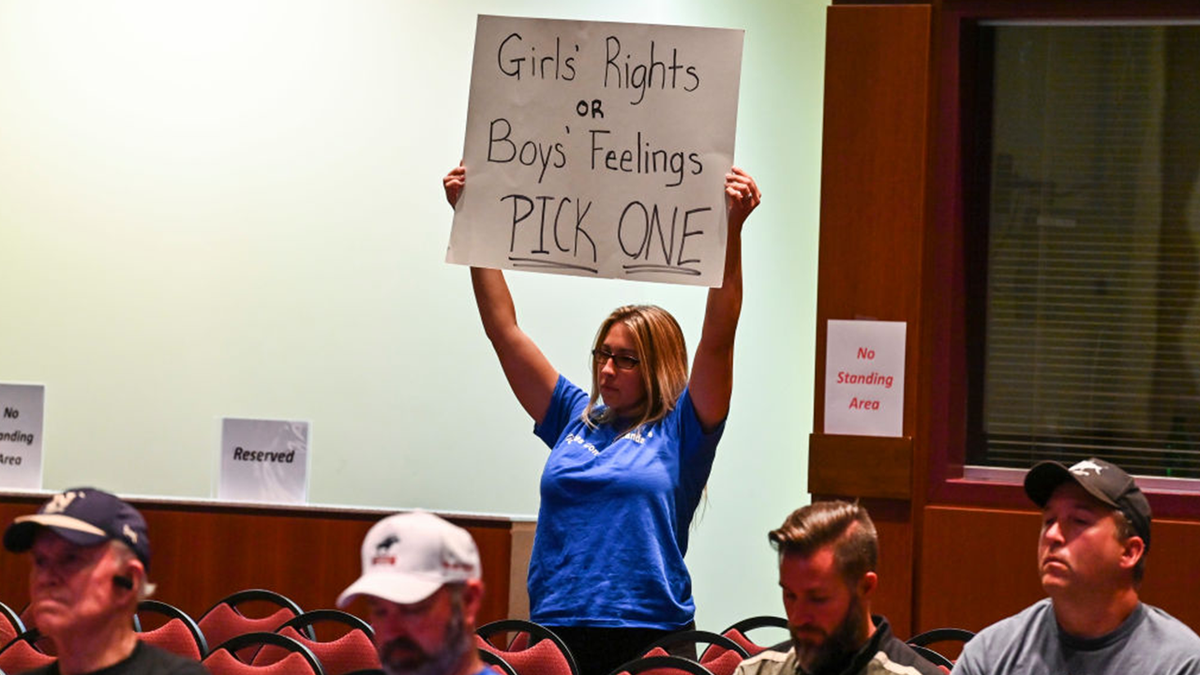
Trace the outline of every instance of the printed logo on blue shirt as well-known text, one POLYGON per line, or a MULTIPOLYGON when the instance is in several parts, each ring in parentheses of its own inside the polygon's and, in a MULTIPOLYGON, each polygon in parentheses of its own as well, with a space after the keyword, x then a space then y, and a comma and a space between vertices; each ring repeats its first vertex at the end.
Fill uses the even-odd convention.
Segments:
POLYGON ((654 432, 649 432, 648 436, 643 436, 638 428, 628 433, 621 438, 631 440, 638 444, 644 444, 647 437, 652 437, 654 432))
POLYGON ((568 434, 565 440, 567 443, 582 444, 591 454, 598 456, 600 453, 593 444, 585 441, 582 437, 575 434, 568 434))

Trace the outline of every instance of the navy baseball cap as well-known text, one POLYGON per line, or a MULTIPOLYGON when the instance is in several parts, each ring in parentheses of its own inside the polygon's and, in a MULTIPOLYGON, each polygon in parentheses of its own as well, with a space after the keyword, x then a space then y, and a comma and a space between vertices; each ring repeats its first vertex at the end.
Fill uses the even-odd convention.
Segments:
POLYGON ((120 541, 129 547, 149 571, 151 552, 146 523, 140 512, 111 493, 88 487, 71 489, 55 495, 41 507, 36 514, 17 517, 4 533, 3 542, 7 550, 18 553, 30 550, 39 528, 44 527, 70 542, 82 546, 92 546, 112 540, 120 541))
POLYGON ((1150 546, 1151 510, 1147 499, 1132 477, 1123 470, 1110 462, 1093 457, 1068 467, 1058 462, 1044 461, 1037 464, 1025 475, 1024 486, 1027 495, 1040 507, 1044 507, 1057 487, 1068 481, 1073 481, 1098 500, 1119 511, 1128 519, 1137 535, 1143 540, 1147 552, 1150 546))

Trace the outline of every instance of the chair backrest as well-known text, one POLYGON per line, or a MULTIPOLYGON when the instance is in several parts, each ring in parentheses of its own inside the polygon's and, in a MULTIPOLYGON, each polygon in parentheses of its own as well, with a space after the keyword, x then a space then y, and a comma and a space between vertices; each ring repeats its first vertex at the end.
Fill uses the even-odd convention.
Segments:
POLYGON ((208 652, 207 641, 195 620, 178 608, 165 602, 147 599, 139 602, 137 613, 139 637, 141 641, 158 647, 170 652, 196 660, 201 660, 208 652))
POLYGON ((674 655, 695 660, 717 675, 731 675, 741 661, 749 656, 748 651, 728 637, 709 631, 692 629, 674 632, 654 642, 642 656, 657 656, 674 655), (699 652, 701 657, 697 658, 690 656, 699 652), (706 645, 702 653, 699 649, 700 645, 706 645))
POLYGON ((961 652, 964 645, 974 637, 975 633, 966 629, 947 627, 928 630, 913 636, 906 641, 911 646, 924 648, 952 662, 961 652), (936 650, 930 649, 931 644, 948 643, 936 650))
MULTIPOLYGON (((375 646, 371 638, 361 630, 352 630, 333 640, 325 641, 314 641, 309 639, 292 626, 284 625, 276 633, 293 639, 309 648, 319 660, 328 675, 340 675, 368 669, 381 669, 381 663, 375 646)), ((280 646, 266 645, 261 648, 251 661, 255 665, 267 665, 283 659, 288 652, 280 646)))
POLYGON ((24 623, 18 614, 10 607, 6 604, 0 602, 0 645, 6 644, 14 638, 27 630, 24 623))
POLYGON ((657 655, 653 656, 644 656, 626 663, 614 669, 609 675, 712 675, 711 671, 695 661, 675 656, 668 656, 657 655))
POLYGON ((497 654, 519 675, 577 675, 573 669, 573 659, 568 660, 569 653, 563 651, 550 640, 542 640, 525 649, 516 651, 505 651, 496 647, 480 636, 476 635, 477 647, 497 654))
MULTIPOLYGON (((53 642, 47 637, 37 632, 33 632, 25 640, 31 644, 39 651, 52 655, 56 655, 56 649, 53 642)), ((21 611, 18 618, 22 621, 26 631, 36 631, 36 623, 33 619, 32 610, 32 603, 25 606, 21 611)))
POLYGON ((212 675, 325 675, 325 671, 315 654, 304 645, 295 640, 276 633, 260 632, 253 632, 237 636, 215 647, 202 662, 212 675), (239 658, 237 654, 246 652, 257 653, 263 646, 283 647, 289 653, 283 658, 268 665, 256 665, 239 658))
POLYGON ((480 659, 500 675, 517 675, 515 669, 497 653, 488 649, 481 647, 477 647, 480 659))
MULTIPOLYGON (((516 671, 517 675, 578 675, 579 671, 573 656, 564 642, 549 629, 536 623, 518 619, 509 619, 492 622, 476 629, 477 646, 500 655, 516 671), (520 649, 506 649, 493 644, 489 638, 502 633, 528 633, 528 646, 520 649)), ((515 637, 509 644, 518 644, 515 637)), ((519 644, 527 644, 525 640, 521 640, 519 644)))
POLYGON ((202 615, 198 621, 198 626, 210 645, 220 644, 242 634, 256 632, 272 632, 288 619, 303 613, 296 603, 282 595, 265 589, 248 589, 230 595, 220 600, 202 615), (265 605, 267 613, 262 616, 247 616, 243 611, 247 605, 252 605, 260 609, 265 605))
POLYGON ((739 645, 751 656, 761 652, 782 641, 783 640, 772 640, 764 642, 755 640, 748 635, 752 630, 763 628, 778 628, 787 629, 787 620, 783 617, 763 615, 752 617, 738 621, 721 632, 721 634, 739 645))
POLYGON ((954 662, 939 653, 927 647, 909 644, 909 647, 931 663, 949 672, 954 667, 954 662))
POLYGON ((35 648, 34 644, 40 636, 35 629, 30 629, 11 639, 0 650, 0 671, 7 673, 20 673, 41 667, 55 661, 56 657, 42 652, 35 648))
POLYGON ((364 633, 370 638, 374 638, 374 629, 362 619, 350 613, 334 609, 318 609, 298 614, 277 627, 276 632, 283 627, 291 627, 303 632, 310 640, 328 640, 347 632, 356 630, 364 633), (330 628, 335 629, 333 633, 328 632, 330 628))

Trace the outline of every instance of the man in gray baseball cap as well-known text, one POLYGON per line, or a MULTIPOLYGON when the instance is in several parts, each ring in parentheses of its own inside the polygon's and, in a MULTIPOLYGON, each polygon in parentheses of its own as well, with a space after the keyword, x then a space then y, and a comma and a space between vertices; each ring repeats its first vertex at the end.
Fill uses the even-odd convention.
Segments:
POLYGON ((1038 563, 1042 586, 1049 597, 983 630, 967 643, 952 672, 970 675, 1057 675, 1063 673, 1086 673, 1090 675, 1147 674, 1200 675, 1200 638, 1189 628, 1160 609, 1141 602, 1138 593, 1151 540, 1151 511, 1148 501, 1132 477, 1112 463, 1094 457, 1069 466, 1049 461, 1038 463, 1025 475, 1025 492, 1043 512, 1038 551, 1038 563))
POLYGON ((196 661, 192 661, 140 642, 132 626, 138 603, 154 591, 147 577, 152 554, 145 519, 134 507, 110 493, 87 487, 67 490, 52 497, 34 514, 17 517, 6 529, 3 539, 6 550, 31 553, 32 565, 29 582, 31 623, 53 642, 59 660, 31 673, 35 675, 84 675, 102 672, 106 675, 146 674, 163 675, 205 675, 208 671, 196 661))
POLYGON ((479 658, 474 640, 475 623, 483 595, 480 560, 476 546, 469 532, 429 513, 415 512, 389 516, 372 527, 361 546, 363 574, 338 597, 337 605, 343 608, 357 597, 366 597, 376 645, 384 671, 389 675, 484 675, 485 667, 479 658))

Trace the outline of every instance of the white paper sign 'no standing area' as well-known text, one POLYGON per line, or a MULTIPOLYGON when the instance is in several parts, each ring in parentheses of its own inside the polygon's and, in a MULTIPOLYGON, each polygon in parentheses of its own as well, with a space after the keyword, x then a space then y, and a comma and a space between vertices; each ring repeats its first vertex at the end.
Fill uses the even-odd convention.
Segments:
POLYGON ((900 437, 903 433, 905 348, 906 340, 906 322, 895 322, 830 320, 827 325, 827 341, 824 434, 835 434, 900 437))
POLYGON ((714 286, 722 282, 725 242, 724 176, 732 165, 743 37, 742 30, 479 16, 477 27, 464 155, 468 183, 457 205, 447 257, 448 262, 488 267, 714 286))

